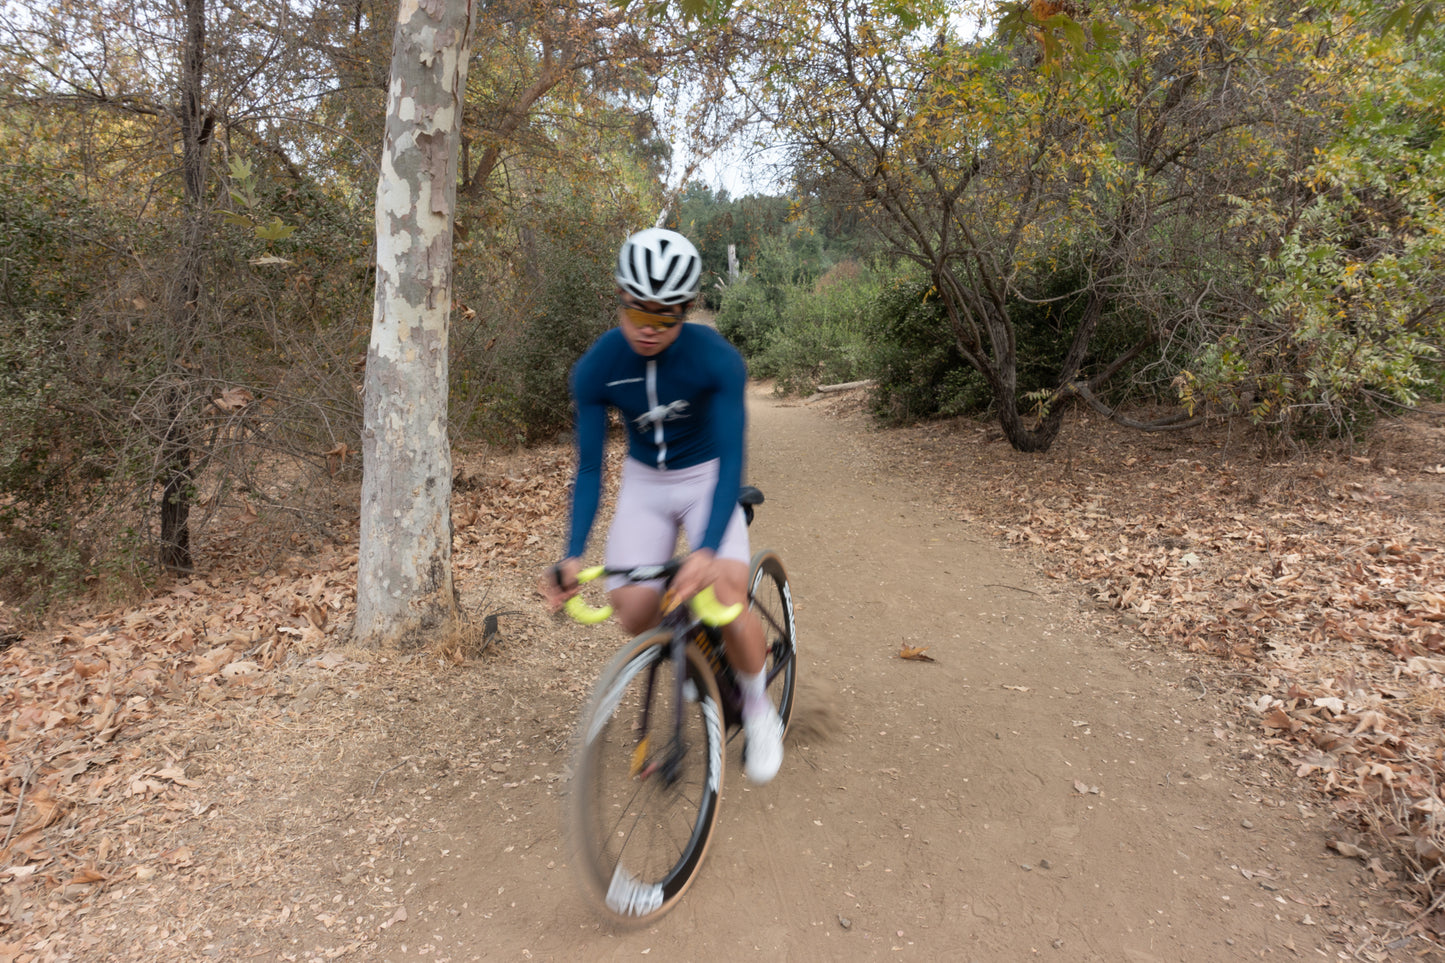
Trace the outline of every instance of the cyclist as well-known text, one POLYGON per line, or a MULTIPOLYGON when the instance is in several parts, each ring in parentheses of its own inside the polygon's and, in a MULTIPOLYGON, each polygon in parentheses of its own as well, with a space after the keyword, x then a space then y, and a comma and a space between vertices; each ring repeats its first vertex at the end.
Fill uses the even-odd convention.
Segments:
MULTIPOLYGON (((538 582, 554 611, 578 590, 576 579, 600 499, 602 461, 609 406, 625 419, 628 447, 604 560, 609 568, 629 568, 658 562, 672 555, 679 530, 685 530, 692 549, 673 581, 673 593, 684 600, 710 584, 722 605, 746 602, 750 553, 746 522, 737 503, 744 459, 746 369, 739 351, 709 327, 683 321, 700 288, 701 259, 694 245, 676 231, 654 228, 630 235, 619 252, 615 275, 618 288, 618 326, 601 336, 575 365, 570 383, 577 416, 578 467, 572 493, 570 529, 565 558, 546 571, 538 582)), ((745 772, 751 782, 767 783, 782 763, 782 722, 766 694, 764 633, 756 614, 747 610, 723 630, 728 655, 744 695, 745 772)), ((625 630, 635 635, 659 624, 661 583, 625 584, 620 578, 609 581, 611 602, 625 630)))

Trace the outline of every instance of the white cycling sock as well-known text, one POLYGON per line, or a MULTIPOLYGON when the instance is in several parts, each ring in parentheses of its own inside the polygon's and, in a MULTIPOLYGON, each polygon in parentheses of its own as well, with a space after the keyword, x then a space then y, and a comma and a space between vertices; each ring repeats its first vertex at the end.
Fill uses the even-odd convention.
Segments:
POLYGON ((751 716, 768 707, 765 672, 749 673, 738 671, 736 677, 743 696, 743 710, 745 715, 751 716))

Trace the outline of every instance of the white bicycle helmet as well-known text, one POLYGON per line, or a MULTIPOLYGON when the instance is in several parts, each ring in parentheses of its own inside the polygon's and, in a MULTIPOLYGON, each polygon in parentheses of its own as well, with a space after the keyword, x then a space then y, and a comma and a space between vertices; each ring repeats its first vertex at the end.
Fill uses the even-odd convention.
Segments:
POLYGON ((699 292, 701 275, 701 258, 695 246, 678 232, 660 228, 650 228, 634 234, 627 239, 619 252, 615 276, 618 286, 638 300, 671 305, 693 300, 699 292))

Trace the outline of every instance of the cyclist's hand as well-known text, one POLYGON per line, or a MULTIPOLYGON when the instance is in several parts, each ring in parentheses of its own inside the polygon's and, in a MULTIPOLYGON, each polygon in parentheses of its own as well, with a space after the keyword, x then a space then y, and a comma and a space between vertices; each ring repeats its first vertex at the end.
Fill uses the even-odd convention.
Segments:
POLYGON ((671 584, 671 592, 679 602, 688 600, 715 581, 714 563, 716 558, 711 550, 701 549, 690 554, 684 562, 671 584))
POLYGON ((546 600, 550 610, 554 612, 559 611, 566 600, 577 594, 580 588, 577 577, 582 568, 581 560, 574 558, 568 558, 545 569, 538 577, 537 587, 546 600))

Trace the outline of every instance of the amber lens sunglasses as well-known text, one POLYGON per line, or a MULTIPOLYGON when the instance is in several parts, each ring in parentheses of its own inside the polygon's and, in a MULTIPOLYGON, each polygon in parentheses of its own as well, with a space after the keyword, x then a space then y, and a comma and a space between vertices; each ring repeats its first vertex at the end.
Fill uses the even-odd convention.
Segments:
POLYGON ((644 329, 650 329, 666 332, 684 320, 679 316, 658 314, 642 310, 619 300, 619 306, 624 316, 633 326, 644 329))

